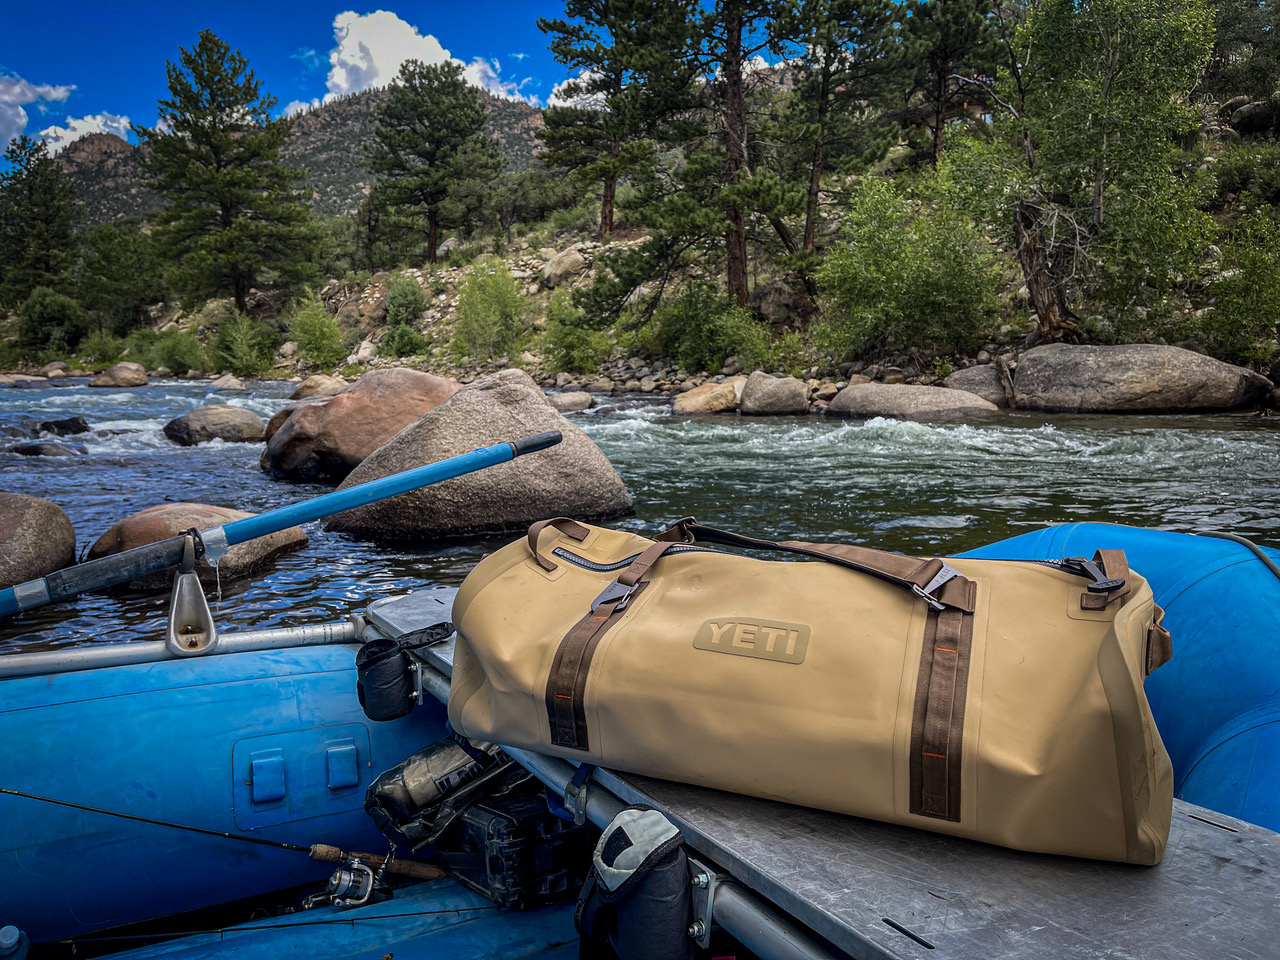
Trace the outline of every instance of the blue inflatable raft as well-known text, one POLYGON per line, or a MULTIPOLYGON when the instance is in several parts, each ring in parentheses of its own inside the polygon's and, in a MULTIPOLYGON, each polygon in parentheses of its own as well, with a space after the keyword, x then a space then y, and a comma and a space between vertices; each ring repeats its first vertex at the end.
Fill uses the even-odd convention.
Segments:
POLYGON ((1070 556, 1092 556, 1098 548, 1124 549, 1131 567, 1149 581, 1173 638, 1174 659, 1147 678, 1145 689, 1162 738, 1174 766, 1177 797, 1274 830, 1280 830, 1280 573, 1267 564, 1280 564, 1280 551, 1225 539, 1109 524, 1077 523, 1046 528, 973 550, 965 556, 996 559, 1058 559, 1070 556))

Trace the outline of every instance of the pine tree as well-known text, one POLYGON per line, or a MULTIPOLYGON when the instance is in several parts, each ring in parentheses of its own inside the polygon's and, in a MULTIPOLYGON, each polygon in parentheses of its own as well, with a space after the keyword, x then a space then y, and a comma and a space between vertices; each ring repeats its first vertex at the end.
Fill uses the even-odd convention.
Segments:
POLYGON ((24 301, 36 287, 63 288, 69 279, 77 249, 74 222, 79 207, 75 190, 57 162, 49 156, 46 144, 23 135, 10 142, 3 156, 10 169, 0 175, 0 303, 15 305, 24 301))
POLYGON ((545 126, 537 136, 547 146, 542 158, 545 165, 572 170, 582 183, 600 183, 602 190, 599 238, 612 234, 618 180, 644 162, 653 149, 647 138, 661 120, 686 104, 681 92, 688 86, 687 64, 682 54, 697 5, 693 0, 567 0, 565 15, 574 20, 539 18, 538 28, 551 37, 548 48, 556 60, 579 74, 562 88, 560 95, 572 105, 550 107, 544 113, 545 126))
POLYGON ((943 132, 947 123, 956 118, 977 95, 974 87, 961 81, 958 75, 977 77, 994 75, 995 69, 995 35, 991 17, 993 0, 910 0, 903 21, 903 56, 916 65, 915 91, 923 98, 928 125, 932 131, 932 163, 937 164, 943 151, 943 132))
POLYGON ((187 303, 231 292, 238 310, 246 311, 249 290, 272 276, 284 288, 295 289, 314 277, 321 233, 296 185, 304 174, 284 165, 281 155, 292 121, 270 117, 277 99, 265 94, 244 56, 206 29, 193 49, 180 48, 179 61, 166 64, 170 98, 159 101, 159 122, 156 128, 134 128, 143 145, 148 186, 167 201, 157 220, 156 239, 167 259, 174 264, 171 281, 187 303))
POLYGON ((427 260, 436 263, 441 228, 463 224, 476 213, 472 190, 458 191, 468 181, 488 182, 500 171, 502 163, 494 139, 483 134, 487 115, 475 89, 464 80, 461 67, 451 61, 429 65, 411 59, 403 64, 397 78, 388 88, 388 100, 376 110, 375 141, 367 146, 370 169, 379 177, 374 190, 384 201, 406 214, 425 219, 427 230, 427 260))
POLYGON ((888 86, 903 81, 901 59, 895 55, 897 7, 889 0, 802 0, 785 26, 791 40, 804 49, 795 65, 800 77, 795 94, 790 100, 792 124, 800 122, 799 138, 810 146, 804 232, 802 250, 813 250, 822 174, 833 168, 832 161, 859 139, 866 159, 879 158, 888 143, 879 127, 869 130, 849 116, 855 107, 864 108, 883 94, 888 86))
POLYGON ((155 253, 153 239, 135 224, 103 224, 89 229, 82 234, 82 256, 76 271, 78 301, 95 315, 99 331, 106 328, 116 335, 124 335, 147 320, 147 307, 164 298, 160 269, 155 253))

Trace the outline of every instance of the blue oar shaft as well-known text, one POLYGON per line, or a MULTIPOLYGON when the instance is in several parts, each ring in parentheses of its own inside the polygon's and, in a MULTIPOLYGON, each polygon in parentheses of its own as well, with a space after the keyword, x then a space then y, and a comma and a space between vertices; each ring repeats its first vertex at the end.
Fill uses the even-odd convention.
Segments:
MULTIPOLYGON (((200 533, 209 562, 217 562, 229 547, 295 526, 493 466, 557 444, 562 438, 558 430, 475 450, 475 451, 240 520, 200 533)), ((172 567, 181 562, 185 536, 179 536, 61 570, 46 576, 0 591, 0 617, 88 592, 107 588, 172 567)))
POLYGON ((258 515, 239 520, 202 532, 206 558, 215 563, 227 547, 262 537, 304 523, 312 521, 512 460, 516 454, 512 443, 503 443, 475 450, 470 453, 334 492, 258 515))

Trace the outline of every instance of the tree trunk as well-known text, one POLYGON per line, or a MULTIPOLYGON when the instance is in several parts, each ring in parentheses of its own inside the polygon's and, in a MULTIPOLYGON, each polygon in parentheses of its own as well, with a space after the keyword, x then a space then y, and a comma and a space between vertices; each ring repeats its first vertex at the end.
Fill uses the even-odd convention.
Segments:
POLYGON ((428 243, 427 258, 429 262, 434 264, 438 261, 437 250, 438 229, 439 225, 438 220, 438 215, 432 210, 428 215, 428 243))
POLYGON ((237 272, 234 283, 234 297, 236 309, 239 313, 247 315, 247 285, 246 278, 237 272))
MULTIPOLYGON (((747 127, 743 70, 742 36, 744 29, 744 19, 740 4, 727 5, 725 24, 726 45, 723 66, 723 79, 725 87, 725 119, 726 183, 731 186, 748 167, 746 144, 747 127)), ((728 293, 738 305, 745 308, 749 305, 748 268, 745 218, 736 204, 728 202, 724 208, 729 227, 726 233, 726 268, 728 293)))
MULTIPOLYGON (((603 240, 613 232, 615 201, 617 178, 616 173, 611 173, 603 180, 603 193, 601 205, 601 215, 598 239, 603 240)), ((616 161, 620 154, 620 142, 616 140, 610 142, 609 149, 609 156, 616 161)))
POLYGON ((1026 201, 1017 204, 1014 213, 1014 232, 1018 254, 1025 281, 1037 314, 1041 336, 1045 339, 1057 340, 1076 329, 1072 312, 1066 307, 1061 278, 1056 274, 1045 240, 1039 219, 1039 207, 1026 201))
POLYGON ((942 151, 942 142, 946 95, 946 73, 940 65, 936 70, 937 80, 934 127, 933 164, 937 167, 942 151))
POLYGON ((817 134, 815 138, 807 203, 803 247, 806 251, 812 249, 814 244, 821 172, 823 160, 824 141, 828 108, 830 74, 824 68, 819 92, 817 134))

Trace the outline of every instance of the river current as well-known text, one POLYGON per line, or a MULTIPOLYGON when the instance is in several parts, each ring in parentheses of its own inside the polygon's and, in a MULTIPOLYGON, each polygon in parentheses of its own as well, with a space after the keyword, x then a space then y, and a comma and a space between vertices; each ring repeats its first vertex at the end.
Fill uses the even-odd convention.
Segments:
MULTIPOLYGON (((879 419, 853 423, 811 418, 673 417, 667 401, 638 397, 604 401, 600 409, 570 416, 608 455, 634 496, 635 514, 614 524, 641 532, 655 532, 684 516, 768 539, 840 540, 917 554, 951 554, 1053 523, 1079 521, 1117 522, 1189 532, 1225 530, 1280 547, 1280 419, 1243 414, 1193 417, 1058 417, 1007 415, 968 424, 926 424, 879 419)), ((0 452, 0 488, 58 502, 73 521, 81 553, 114 522, 138 510, 166 501, 196 501, 260 512, 327 491, 327 487, 270 480, 257 466, 262 445, 215 443, 179 448, 162 435, 167 420, 207 403, 230 403, 269 417, 284 404, 293 384, 253 383, 247 393, 214 395, 205 382, 163 381, 132 390, 88 389, 81 380, 61 384, 0 387, 0 418, 85 416, 94 432, 68 439, 87 446, 87 457, 28 457, 0 452)), ((430 583, 459 584, 476 560, 505 540, 385 545, 355 540, 310 524, 308 548, 282 557, 252 581, 222 582, 209 596, 220 630, 337 621, 370 600, 430 583)), ((168 596, 94 596, 22 615, 0 625, 0 652, 161 636, 168 596)))

